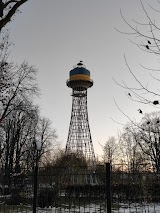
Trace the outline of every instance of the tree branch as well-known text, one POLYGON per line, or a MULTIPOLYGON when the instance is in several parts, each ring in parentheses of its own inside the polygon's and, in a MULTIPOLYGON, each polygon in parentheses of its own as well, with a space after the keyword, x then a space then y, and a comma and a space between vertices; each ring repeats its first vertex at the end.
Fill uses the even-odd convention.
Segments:
POLYGON ((5 4, 5 8, 6 7, 11 3, 14 3, 15 2, 14 6, 11 8, 6 16, 0 20, 0 32, 4 26, 9 22, 10 22, 12 17, 15 13, 18 8, 23 4, 29 0, 22 0, 20 1, 10 1, 5 4))

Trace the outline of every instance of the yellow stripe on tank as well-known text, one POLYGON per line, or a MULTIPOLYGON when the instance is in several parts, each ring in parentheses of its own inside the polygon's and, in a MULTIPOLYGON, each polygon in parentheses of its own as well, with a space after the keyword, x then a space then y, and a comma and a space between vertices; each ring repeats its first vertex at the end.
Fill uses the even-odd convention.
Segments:
POLYGON ((78 74, 70 76, 70 80, 83 80, 90 81, 90 76, 89 76, 82 74, 78 74))

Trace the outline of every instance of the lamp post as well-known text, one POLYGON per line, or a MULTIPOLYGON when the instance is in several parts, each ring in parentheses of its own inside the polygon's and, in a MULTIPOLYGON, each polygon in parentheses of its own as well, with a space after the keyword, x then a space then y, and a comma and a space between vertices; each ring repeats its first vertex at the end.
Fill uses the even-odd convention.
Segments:
POLYGON ((38 181, 38 167, 39 157, 39 153, 41 149, 42 144, 40 142, 36 141, 35 142, 35 149, 36 153, 34 154, 36 154, 35 158, 34 167, 34 188, 33 193, 34 191, 33 198, 33 213, 36 213, 37 201, 37 197, 38 181))

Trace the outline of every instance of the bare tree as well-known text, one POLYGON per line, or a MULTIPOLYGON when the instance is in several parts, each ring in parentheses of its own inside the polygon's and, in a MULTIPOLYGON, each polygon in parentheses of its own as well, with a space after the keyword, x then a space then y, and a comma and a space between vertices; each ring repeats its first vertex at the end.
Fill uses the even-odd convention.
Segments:
POLYGON ((4 180, 6 185, 10 186, 11 182, 12 174, 16 174, 21 173, 23 167, 26 166, 27 159, 25 157, 29 151, 28 149, 29 145, 27 145, 34 142, 28 139, 33 138, 34 132, 34 130, 37 124, 36 124, 34 115, 35 113, 35 106, 33 106, 31 102, 23 102, 23 107, 24 108, 15 110, 10 113, 6 119, 5 117, 3 124, 1 124, 1 129, 3 129, 3 137, 1 141, 1 156, 0 160, 1 164, 1 168, 3 169, 4 175, 4 180))
POLYGON ((10 54, 9 49, 10 51, 9 35, 5 33, 3 34, 5 35, 0 34, 0 88, 0 123, 14 110, 16 110, 21 107, 21 103, 26 100, 31 99, 34 95, 38 95, 38 89, 36 81, 36 77, 37 69, 33 66, 30 65, 26 62, 25 61, 19 65, 15 64, 12 62, 10 62, 10 54))
POLYGON ((60 155, 58 157, 55 162, 55 165, 53 166, 60 167, 66 167, 66 169, 68 169, 74 167, 81 167, 79 166, 85 167, 87 166, 87 162, 84 156, 83 157, 83 153, 70 153, 66 154, 63 150, 60 155))
POLYGON ((40 156, 42 156, 41 163, 42 161, 44 165, 46 163, 44 162, 51 161, 49 160, 53 157, 51 156, 54 152, 54 150, 58 148, 59 144, 57 141, 58 135, 57 137, 56 130, 51 127, 52 123, 49 119, 44 117, 40 117, 37 124, 36 131, 36 140, 38 140, 39 141, 41 145, 41 149, 40 156))
POLYGON ((0 0, 0 19, 1 17, 0 22, 0 32, 12 19, 12 18, 18 10, 20 7, 22 5, 28 1, 29 0, 0 0))
POLYGON ((148 156, 148 158, 152 163, 153 167, 155 168, 158 173, 160 169, 160 112, 154 112, 147 114, 142 118, 142 120, 140 124, 141 126, 142 127, 137 129, 137 137, 139 138, 138 143, 144 155, 148 156))
MULTIPOLYGON (((150 61, 154 59, 153 58, 151 59, 151 56, 154 56, 156 59, 159 58, 160 52, 160 39, 159 34, 160 30, 159 21, 158 23, 160 12, 160 3, 158 0, 157 3, 156 8, 152 7, 151 5, 143 4, 141 0, 140 0, 140 4, 142 9, 142 13, 144 14, 145 20, 141 21, 133 19, 132 18, 132 22, 129 22, 125 17, 121 11, 121 16, 124 22, 128 27, 129 30, 126 32, 120 32, 126 34, 131 37, 131 42, 135 45, 142 51, 146 54, 150 55, 150 61)), ((138 77, 132 69, 129 64, 127 58, 126 60, 126 56, 124 56, 125 62, 129 72, 135 81, 135 86, 130 86, 125 82, 120 83, 115 80, 115 82, 126 90, 128 98, 132 100, 133 101, 138 102, 142 104, 147 104, 155 107, 159 106, 160 102, 159 100, 160 96, 158 85, 158 84, 160 80, 159 73, 160 69, 156 69, 154 65, 154 67, 148 67, 148 65, 144 65, 140 64, 140 70, 144 70, 147 71, 146 74, 149 72, 150 79, 151 84, 148 83, 149 81, 145 83, 138 77), (157 87, 153 87, 153 85, 156 85, 157 87)), ((143 114, 143 109, 139 109, 139 113, 143 114)))
POLYGON ((160 112, 154 112, 147 114, 142 118, 141 122, 136 124, 134 123, 127 124, 127 125, 121 135, 120 139, 120 143, 121 151, 123 154, 123 162, 127 163, 129 167, 130 170, 134 171, 138 169, 139 170, 141 163, 144 167, 145 164, 148 168, 151 166, 155 169, 156 172, 159 172, 160 168, 160 112))
POLYGON ((104 161, 107 162, 112 163, 112 164, 117 162, 118 159, 120 155, 119 150, 119 148, 116 138, 112 136, 113 137, 109 137, 105 144, 103 148, 104 156, 104 161))
POLYGON ((139 145, 140 140, 139 139, 139 134, 136 132, 139 130, 138 126, 136 126, 132 123, 128 124, 127 124, 120 136, 120 141, 119 139, 121 153, 122 155, 122 163, 127 165, 129 171, 138 171, 140 168, 140 164, 142 164, 146 163, 146 156, 144 152, 143 153, 139 145))
POLYGON ((34 67, 29 65, 27 62, 23 62, 20 66, 16 66, 12 64, 7 64, 5 69, 7 74, 6 81, 8 86, 4 85, 1 90, 1 94, 0 98, 1 104, 0 123, 14 110, 16 110, 22 108, 21 104, 22 104, 23 101, 36 94, 37 96, 38 92, 38 89, 35 80, 36 80, 35 76, 37 71, 34 67))
MULTIPOLYGON (((160 39, 159 35, 160 29, 159 23, 160 7, 160 3, 158 0, 156 7, 143 2, 140 0, 140 3, 144 17, 144 20, 138 20, 132 19, 132 21, 127 20, 127 19, 121 11, 121 16, 124 22, 128 27, 128 32, 120 32, 125 34, 131 38, 131 42, 139 48, 144 54, 144 57, 147 53, 150 57, 150 63, 149 65, 144 65, 140 64, 140 72, 142 69, 145 71, 145 75, 149 74, 148 82, 146 82, 138 76, 137 76, 127 60, 126 56, 124 56, 126 66, 130 74, 134 80, 134 86, 130 86, 123 80, 121 84, 115 80, 116 83, 127 91, 127 95, 129 99, 142 105, 138 110, 141 115, 145 114, 143 108, 143 104, 152 106, 159 110, 160 99, 159 84, 160 79, 159 75, 160 69, 155 67, 158 65, 159 68, 160 43, 160 39), (155 57, 157 64, 151 62, 155 57), (154 64, 151 68, 150 64, 154 64), (148 83, 153 82, 150 84, 148 83)), ((159 134, 159 114, 152 113, 143 117, 141 123, 137 123, 132 119, 128 116, 118 107, 123 114, 130 120, 131 124, 125 134, 127 133, 127 139, 126 135, 122 135, 123 141, 128 141, 129 146, 127 151, 132 150, 131 146, 132 142, 136 142, 133 148, 140 148, 144 159, 150 160, 155 167, 158 172, 159 170, 159 134)))

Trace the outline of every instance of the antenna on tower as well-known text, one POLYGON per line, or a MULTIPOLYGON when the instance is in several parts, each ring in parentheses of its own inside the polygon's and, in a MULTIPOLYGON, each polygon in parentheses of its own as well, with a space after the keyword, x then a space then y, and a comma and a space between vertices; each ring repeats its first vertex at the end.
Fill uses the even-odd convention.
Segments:
POLYGON ((78 63, 76 64, 81 67, 82 65, 83 67, 83 61, 81 61, 78 63))

